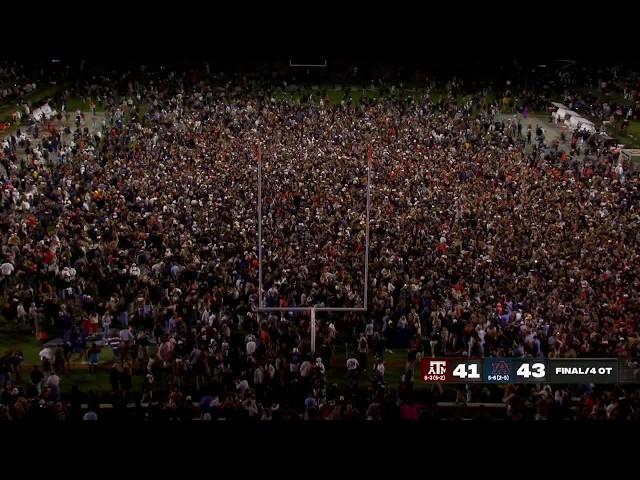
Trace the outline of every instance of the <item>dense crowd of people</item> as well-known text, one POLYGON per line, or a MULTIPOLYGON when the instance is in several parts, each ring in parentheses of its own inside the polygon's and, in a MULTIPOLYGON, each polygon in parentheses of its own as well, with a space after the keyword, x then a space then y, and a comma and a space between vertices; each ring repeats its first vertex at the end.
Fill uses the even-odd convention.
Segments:
MULTIPOLYGON (((418 401, 414 387, 421 356, 477 356, 618 357, 637 365, 640 348, 638 228, 638 174, 603 146, 599 137, 574 134, 570 142, 546 139, 542 128, 525 127, 520 116, 498 117, 499 106, 474 95, 467 103, 392 95, 334 106, 319 94, 299 100, 284 99, 247 82, 213 85, 198 75, 170 72, 149 82, 127 82, 125 91, 112 91, 106 78, 90 89, 107 108, 104 114, 71 113, 34 135, 34 127, 13 133, 4 144, 1 161, 6 174, 0 189, 1 282, 6 301, 2 314, 9 324, 30 330, 41 341, 41 365, 24 374, 22 352, 8 351, 0 363, 0 418, 76 418, 81 393, 74 389, 70 410, 62 389, 73 355, 80 355, 93 375, 101 371, 105 348, 115 351, 108 373, 116 401, 152 405, 145 415, 167 418, 342 419, 437 418, 436 400, 418 401), (258 313, 257 162, 262 161, 263 295, 265 307, 361 307, 368 288, 368 311, 363 313, 319 314, 317 351, 311 353, 309 314, 294 311, 258 313), (368 285, 364 284, 367 166, 371 162, 371 205, 368 285), (401 378, 385 378, 385 359, 392 350, 408 351, 401 378)), ((459 403, 496 398, 505 403, 507 418, 638 418, 638 390, 556 388, 541 386, 511 386, 502 392, 479 386, 456 392, 459 403)), ((94 397, 85 418, 98 418, 94 397)))
POLYGON ((0 62, 0 101, 5 101, 19 98, 36 90, 37 85, 34 79, 34 76, 25 71, 25 66, 17 62, 13 62, 4 60, 0 62))

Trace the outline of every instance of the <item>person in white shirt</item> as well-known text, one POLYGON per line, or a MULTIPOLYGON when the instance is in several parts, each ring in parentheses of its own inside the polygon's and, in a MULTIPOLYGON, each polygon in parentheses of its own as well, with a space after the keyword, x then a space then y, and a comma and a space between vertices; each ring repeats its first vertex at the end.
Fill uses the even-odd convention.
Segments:
POLYGON ((46 385, 51 389, 52 395, 54 399, 59 399, 60 395, 60 377, 53 371, 48 377, 46 381, 46 385))
POLYGON ((347 360, 346 365, 348 372, 357 371, 359 368, 359 363, 357 359, 353 357, 351 357, 347 360))
POLYGON ((336 339, 337 335, 337 331, 334 324, 330 322, 328 331, 329 329, 328 335, 331 340, 332 341, 334 341, 336 339))
POLYGON ((102 321, 104 332, 104 337, 107 338, 109 334, 109 330, 111 325, 112 319, 113 318, 109 312, 107 310, 102 317, 102 321))
POLYGON ((6 277, 10 276, 15 269, 12 263, 8 262, 4 262, 0 267, 0 271, 2 275, 6 277))
POLYGON ((119 333, 120 339, 124 342, 129 342, 131 339, 131 332, 128 330, 130 329, 122 329, 119 333))
POLYGON ((353 383, 357 382, 359 369, 360 367, 358 360, 353 357, 349 357, 346 363, 348 377, 353 383))
POLYGON ((366 324, 365 329, 365 335, 368 339, 370 341, 372 337, 374 332, 374 328, 373 321, 371 320, 366 324))
POLYGON ((61 276, 66 279, 73 280, 75 279, 76 273, 77 273, 75 269, 71 267, 66 267, 61 271, 61 276))
POLYGON ((19 302, 17 306, 17 313, 16 311, 17 318, 20 324, 24 326, 26 318, 27 317, 27 313, 22 302, 19 302))
POLYGON ((320 372, 323 376, 325 373, 325 367, 320 356, 316 358, 315 367, 319 369, 320 372))
POLYGON ((248 382, 246 378, 241 379, 237 384, 237 389, 240 393, 242 395, 250 388, 248 382))
POLYGON ((312 370, 312 365, 310 361, 306 359, 302 362, 302 363, 300 367, 300 377, 305 378, 309 376, 312 370))
POLYGON ((246 343, 246 353, 247 357, 248 357, 252 356, 255 352, 257 347, 256 344, 257 343, 253 340, 250 340, 250 341, 246 343))
POLYGON ((45 358, 51 362, 52 360, 53 362, 53 354, 52 350, 48 347, 44 347, 39 353, 39 356, 41 360, 45 358))
POLYGON ((28 313, 31 324, 33 328, 37 329, 38 323, 37 325, 39 315, 39 311, 37 307, 36 306, 35 302, 32 302, 28 313))
POLYGON ((262 384, 264 380, 264 372, 263 367, 259 366, 255 369, 254 374, 254 385, 262 385, 262 384))
POLYGON ((58 388, 60 383, 60 378, 55 372, 48 376, 48 378, 46 384, 50 387, 58 388))
POLYGON ((130 269, 129 272, 130 275, 136 277, 140 275, 140 268, 135 264, 133 264, 130 269))

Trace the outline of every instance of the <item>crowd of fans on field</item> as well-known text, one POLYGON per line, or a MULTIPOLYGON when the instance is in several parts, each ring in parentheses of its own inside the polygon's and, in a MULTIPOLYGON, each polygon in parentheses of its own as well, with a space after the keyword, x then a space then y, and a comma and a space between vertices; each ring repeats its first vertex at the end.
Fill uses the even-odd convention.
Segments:
MULTIPOLYGON (((1 160, 5 174, 0 190, 2 315, 12 328, 30 331, 41 341, 40 365, 23 369, 24 353, 13 349, 0 358, 0 418, 99 418, 97 395, 87 400, 76 388, 68 395, 64 378, 80 360, 91 375, 108 375, 114 403, 148 405, 145 415, 164 418, 339 419, 438 418, 438 400, 448 393, 437 390, 425 401, 415 389, 422 356, 619 357, 636 366, 640 349, 639 309, 638 174, 603 145, 599 136, 568 131, 566 142, 546 138, 543 126, 525 128, 522 116, 499 117, 499 104, 478 93, 458 104, 453 94, 436 100, 427 95, 408 97, 396 93, 334 105, 318 90, 295 100, 249 79, 213 83, 203 72, 168 72, 146 79, 95 77, 85 96, 105 107, 105 112, 68 113, 44 125, 21 128, 5 140, 1 160), (310 352, 310 322, 307 312, 258 312, 257 163, 262 162, 263 298, 266 307, 323 306, 357 307, 363 305, 367 166, 371 164, 368 312, 318 314, 317 351, 310 352), (88 403, 89 412, 80 411, 81 398, 88 403), (114 361, 103 362, 111 349, 114 361)), ((638 391, 631 388, 556 388, 541 386, 511 386, 502 391, 479 386, 457 392, 455 402, 502 400, 507 418, 638 418, 638 391)))

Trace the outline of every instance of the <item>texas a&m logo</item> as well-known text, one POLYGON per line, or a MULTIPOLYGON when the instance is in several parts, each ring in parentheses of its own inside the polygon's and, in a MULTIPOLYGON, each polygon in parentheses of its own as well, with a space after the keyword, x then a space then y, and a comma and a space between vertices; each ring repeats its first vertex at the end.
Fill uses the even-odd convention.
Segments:
POLYGON ((446 374, 446 361, 442 361, 432 360, 430 361, 429 362, 429 368, 427 374, 430 375, 441 375, 446 374))
POLYGON ((423 358, 421 364, 421 369, 423 380, 426 382, 444 382, 448 381, 450 375, 447 359, 429 358, 423 358))

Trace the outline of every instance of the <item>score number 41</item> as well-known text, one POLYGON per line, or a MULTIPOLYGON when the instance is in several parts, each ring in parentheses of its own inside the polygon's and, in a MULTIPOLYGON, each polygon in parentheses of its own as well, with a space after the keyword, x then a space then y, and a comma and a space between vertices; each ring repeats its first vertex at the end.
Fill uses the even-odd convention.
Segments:
POLYGON ((472 379, 480 379, 480 374, 478 371, 478 364, 473 363, 469 364, 461 363, 456 366, 452 373, 453 376, 459 378, 463 379, 467 378, 472 379))

